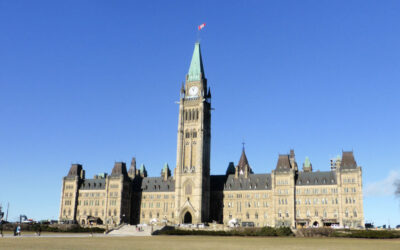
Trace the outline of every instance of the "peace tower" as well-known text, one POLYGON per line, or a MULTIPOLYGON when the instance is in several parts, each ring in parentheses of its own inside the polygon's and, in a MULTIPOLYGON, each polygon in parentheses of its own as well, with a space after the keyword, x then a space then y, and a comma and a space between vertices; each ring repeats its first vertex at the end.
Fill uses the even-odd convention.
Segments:
POLYGON ((177 140, 177 156, 175 174, 175 207, 179 222, 192 223, 199 223, 204 221, 208 221, 209 213, 210 191, 210 163, 211 115, 211 99, 210 88, 207 89, 207 80, 205 77, 200 48, 200 44, 196 42, 188 74, 186 76, 186 81, 180 92, 178 127, 177 140))

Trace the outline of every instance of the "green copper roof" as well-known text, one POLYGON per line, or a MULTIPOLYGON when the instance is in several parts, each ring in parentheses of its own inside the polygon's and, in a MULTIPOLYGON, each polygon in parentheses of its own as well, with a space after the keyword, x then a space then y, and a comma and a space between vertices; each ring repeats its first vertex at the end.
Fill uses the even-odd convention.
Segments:
POLYGON ((140 172, 144 172, 145 171, 145 167, 143 163, 142 165, 141 163, 140 172))
POLYGON ((305 167, 309 168, 311 165, 309 158, 310 157, 306 157, 305 159, 304 166, 305 167))
POLYGON ((165 163, 163 168, 162 171, 164 172, 169 169, 169 167, 167 163, 165 163))
POLYGON ((196 42, 195 45, 191 62, 188 74, 188 80, 189 82, 194 81, 200 81, 201 79, 201 74, 204 78, 204 72, 201 54, 200 47, 200 43, 196 42))

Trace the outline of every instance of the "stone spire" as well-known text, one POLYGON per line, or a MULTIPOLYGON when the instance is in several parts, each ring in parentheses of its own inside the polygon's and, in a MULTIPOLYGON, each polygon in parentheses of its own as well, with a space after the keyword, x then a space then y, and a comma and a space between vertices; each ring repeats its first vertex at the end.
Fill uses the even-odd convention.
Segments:
POLYGON ((200 44, 199 42, 196 42, 195 45, 190 66, 187 77, 187 82, 199 81, 203 78, 205 78, 202 59, 201 55, 200 44))
POLYGON ((130 168, 128 172, 128 176, 132 179, 135 178, 136 174, 136 159, 134 156, 132 159, 130 168))

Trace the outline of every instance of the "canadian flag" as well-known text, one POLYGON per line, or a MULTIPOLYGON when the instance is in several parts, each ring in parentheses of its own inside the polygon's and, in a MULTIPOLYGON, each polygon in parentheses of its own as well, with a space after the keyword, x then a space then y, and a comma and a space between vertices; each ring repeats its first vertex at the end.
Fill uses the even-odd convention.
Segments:
POLYGON ((198 26, 198 30, 200 30, 204 28, 206 24, 204 23, 198 26))

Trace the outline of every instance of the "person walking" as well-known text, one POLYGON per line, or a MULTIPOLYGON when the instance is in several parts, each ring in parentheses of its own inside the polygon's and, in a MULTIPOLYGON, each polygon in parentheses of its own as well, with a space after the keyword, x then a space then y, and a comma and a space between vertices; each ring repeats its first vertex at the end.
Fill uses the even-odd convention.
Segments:
POLYGON ((16 229, 16 234, 19 236, 21 236, 21 228, 19 224, 16 229))

